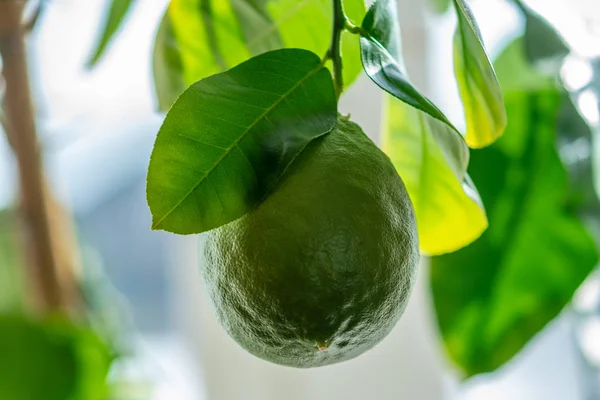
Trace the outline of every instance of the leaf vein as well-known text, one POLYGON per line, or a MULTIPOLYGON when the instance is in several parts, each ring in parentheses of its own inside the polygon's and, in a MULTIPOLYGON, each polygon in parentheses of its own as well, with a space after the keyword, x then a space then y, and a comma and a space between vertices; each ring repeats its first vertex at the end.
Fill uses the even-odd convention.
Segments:
POLYGON ((178 134, 179 136, 187 139, 204 145, 222 150, 226 150, 228 149, 212 144, 208 143, 196 138, 182 134, 178 134))

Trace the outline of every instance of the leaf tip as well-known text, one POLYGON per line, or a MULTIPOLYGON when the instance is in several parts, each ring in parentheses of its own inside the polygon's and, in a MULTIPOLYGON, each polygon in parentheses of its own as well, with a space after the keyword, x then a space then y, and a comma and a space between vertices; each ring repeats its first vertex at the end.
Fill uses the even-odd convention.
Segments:
POLYGON ((159 220, 153 219, 150 229, 153 231, 163 230, 162 225, 162 220, 159 220))

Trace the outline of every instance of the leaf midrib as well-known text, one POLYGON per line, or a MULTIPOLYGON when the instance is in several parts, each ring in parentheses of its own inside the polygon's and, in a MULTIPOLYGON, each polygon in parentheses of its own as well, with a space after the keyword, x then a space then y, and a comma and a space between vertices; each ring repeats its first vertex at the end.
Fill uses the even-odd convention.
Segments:
POLYGON ((155 230, 159 228, 162 223, 195 191, 224 159, 225 157, 229 155, 257 124, 264 119, 294 92, 315 75, 323 68, 323 63, 321 62, 304 77, 295 84, 291 89, 286 92, 251 123, 246 129, 223 153, 216 161, 192 187, 166 214, 157 221, 153 223, 151 229, 155 230))

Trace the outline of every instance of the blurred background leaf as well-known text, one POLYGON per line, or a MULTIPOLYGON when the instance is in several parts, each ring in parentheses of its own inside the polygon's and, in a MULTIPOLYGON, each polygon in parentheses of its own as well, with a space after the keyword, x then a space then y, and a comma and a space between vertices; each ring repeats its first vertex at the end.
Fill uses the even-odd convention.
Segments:
POLYGON ((19 228, 17 218, 11 210, 0 210, 0 314, 11 312, 20 311, 23 309, 23 300, 24 282, 22 274, 22 266, 24 265, 21 248, 18 242, 19 232, 19 228))
MULTIPOLYGON (((577 202, 571 198, 566 173, 556 149, 558 115, 567 95, 557 87, 553 79, 547 79, 545 87, 539 83, 534 91, 504 91, 509 123, 505 135, 489 148, 472 151, 469 171, 480 193, 487 210, 490 226, 479 240, 459 252, 431 259, 431 283, 438 322, 450 357, 467 376, 495 370, 511 358, 568 304, 576 290, 597 264, 598 257, 595 243, 581 220, 577 202)), ((525 66, 526 53, 522 40, 517 40, 501 55, 496 65, 525 66)), ((507 88, 516 86, 507 81, 507 88)), ((518 79, 526 73, 513 75, 518 79)))
POLYGON ((514 0, 514 2, 519 8, 525 17, 526 25, 524 40, 527 58, 530 63, 545 72, 554 74, 561 64, 563 59, 569 54, 570 50, 562 37, 548 21, 526 5, 520 0, 514 0))
POLYGON ((573 101, 574 99, 565 96, 557 120, 557 128, 559 133, 558 142, 561 158, 569 175, 570 189, 569 193, 571 201, 582 214, 586 216, 586 220, 600 220, 600 200, 593 184, 595 177, 595 169, 593 157, 594 131, 581 115, 573 101))
POLYGON ((95 48, 90 59, 87 64, 89 68, 97 64, 118 32, 121 28, 129 11, 130 11, 134 3, 134 0, 112 0, 104 18, 104 23, 95 48))
POLYGON ((0 392, 0 398, 14 400, 30 400, 34 399, 55 400, 103 400, 106 394, 106 377, 112 358, 110 352, 98 338, 90 331, 78 328, 65 320, 57 318, 47 320, 43 322, 34 322, 18 315, 5 315, 0 317, 0 392))
POLYGON ((184 78, 184 68, 177 42, 173 30, 170 17, 163 17, 160 23, 154 43, 153 58, 153 65, 154 87, 159 109, 164 111, 168 110, 178 97, 188 86, 184 78))
POLYGON ((429 3, 431 7, 436 13, 441 14, 445 13, 449 10, 452 0, 429 0, 429 3))
MULTIPOLYGON (((263 52, 285 47, 307 49, 323 57, 330 45, 332 8, 330 0, 227 0, 172 0, 165 14, 156 38, 154 54, 154 65, 155 85, 160 109, 166 111, 181 91, 183 81, 186 87, 199 80, 215 73, 221 72, 263 52)), ((356 36, 345 32, 343 36, 342 50, 344 54, 344 81, 348 87, 361 72, 359 43, 356 36)), ((345 11, 351 19, 361 20, 365 13, 364 0, 344 0, 345 11)))

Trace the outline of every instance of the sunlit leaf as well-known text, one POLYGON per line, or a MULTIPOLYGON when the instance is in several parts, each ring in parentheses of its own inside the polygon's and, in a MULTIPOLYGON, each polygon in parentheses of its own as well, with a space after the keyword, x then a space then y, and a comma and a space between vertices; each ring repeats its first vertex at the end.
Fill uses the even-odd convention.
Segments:
POLYGON ((489 145, 502 135, 507 123, 506 113, 501 90, 491 63, 486 53, 478 27, 467 4, 464 0, 453 0, 458 17, 458 25, 454 40, 454 55, 455 73, 465 110, 466 128, 465 140, 470 147, 479 148, 489 145))
POLYGON ((128 13, 134 4, 134 0, 112 0, 106 14, 105 19, 101 33, 99 36, 94 52, 87 64, 90 68, 97 64, 110 44, 114 37, 122 26, 128 13))
POLYGON ((64 320, 55 319, 42 322, 35 322, 18 315, 2 315, 0 319, 0 393, 3 399, 18 400, 30 400, 34 399, 55 400, 75 399, 80 400, 96 400, 104 398, 106 391, 106 378, 112 357, 106 346, 90 331, 76 327, 64 320))
POLYGON ((361 40, 363 63, 366 73, 378 85, 397 99, 388 99, 386 120, 384 121, 383 146, 405 182, 415 208, 420 240, 421 251, 428 254, 439 254, 456 250, 475 240, 487 227, 487 220, 476 189, 472 186, 466 173, 469 157, 468 149, 462 137, 438 108, 412 85, 405 71, 402 60, 396 3, 392 0, 379 0, 372 6, 363 22, 363 28, 367 33, 361 40))
POLYGON ((487 219, 477 191, 467 176, 463 174, 463 180, 459 180, 460 172, 453 168, 463 168, 458 165, 453 165, 448 161, 457 159, 457 155, 452 154, 452 147, 459 143, 459 147, 453 150, 459 152, 463 151, 461 143, 453 140, 453 133, 449 127, 417 110, 407 106, 396 99, 388 96, 383 145, 383 149, 390 157, 400 174, 408 190, 415 209, 420 238, 420 246, 422 251, 429 254, 441 254, 461 248, 475 240, 487 228, 487 219))
POLYGON ((331 76, 317 55, 306 50, 284 49, 262 54, 226 72, 206 78, 194 84, 181 95, 169 112, 158 135, 150 163, 148 177, 147 198, 153 217, 153 228, 184 234, 203 232, 237 219, 255 207, 270 191, 292 161, 310 141, 331 131, 337 121, 337 103, 331 76))
MULTIPOLYGON (((303 48, 324 56, 330 44, 331 34, 332 4, 329 0, 172 0, 160 26, 165 29, 159 30, 155 44, 155 84, 161 109, 166 111, 173 102, 173 94, 181 93, 180 80, 187 85, 236 65, 255 55, 281 48, 303 48), (167 54, 164 49, 169 49, 167 54)), ((345 32, 343 36, 342 50, 344 54, 344 79, 347 88, 361 72, 358 38, 345 32)), ((344 0, 346 12, 353 19, 360 20, 365 14, 364 0, 344 0)))
MULTIPOLYGON (((468 376, 495 370, 514 356, 537 333, 562 310, 570 300, 574 292, 596 265, 598 257, 594 242, 580 219, 577 203, 573 202, 566 174, 556 149, 558 112, 565 97, 555 86, 533 91, 506 91, 505 98, 509 123, 505 134, 493 146, 472 152, 469 172, 478 188, 487 211, 491 226, 475 243, 455 253, 432 258, 430 276, 438 322, 449 354, 458 367, 468 376)), ((524 56, 525 52, 512 49, 501 57, 524 56)), ((505 66, 513 63, 503 60, 505 66)))
POLYGON ((269 51, 283 47, 283 45, 278 30, 273 28, 271 18, 267 10, 267 0, 230 0, 232 7, 235 12, 245 39, 251 54, 256 55, 269 51))
MULTIPOLYGON (((330 46, 331 39, 332 17, 332 0, 272 0, 268 2, 269 10, 280 32, 285 46, 295 48, 304 48, 312 51, 323 57, 330 46)), ((345 86, 348 88, 362 70, 360 59, 360 46, 357 37, 345 31, 342 36, 342 49, 344 66, 343 75, 345 86)), ((352 20, 359 21, 363 18, 366 12, 364 0, 344 0, 344 10, 352 20)))

